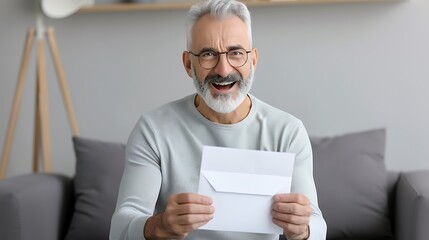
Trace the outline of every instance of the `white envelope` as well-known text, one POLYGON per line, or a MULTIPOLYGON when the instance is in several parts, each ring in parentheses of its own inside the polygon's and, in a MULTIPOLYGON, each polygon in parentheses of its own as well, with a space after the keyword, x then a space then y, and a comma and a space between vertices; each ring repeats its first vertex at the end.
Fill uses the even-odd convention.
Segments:
POLYGON ((216 147, 204 146, 203 152, 198 193, 212 198, 215 211, 214 218, 199 229, 226 231, 247 232, 273 234, 282 234, 282 229, 274 224, 271 216, 272 196, 277 193, 289 193, 291 186, 293 167, 295 155, 290 153, 248 150, 216 147))

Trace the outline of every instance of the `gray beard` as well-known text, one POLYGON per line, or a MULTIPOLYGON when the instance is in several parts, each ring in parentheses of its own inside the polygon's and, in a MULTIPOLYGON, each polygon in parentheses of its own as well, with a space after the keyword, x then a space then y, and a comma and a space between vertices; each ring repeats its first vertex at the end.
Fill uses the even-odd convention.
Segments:
POLYGON ((238 73, 233 74, 228 76, 224 78, 217 76, 207 77, 203 82, 197 78, 195 69, 193 65, 191 65, 193 75, 192 76, 195 88, 196 88, 197 92, 204 101, 212 110, 216 112, 225 114, 230 113, 236 109, 245 99, 251 88, 253 82, 254 76, 254 70, 251 64, 250 74, 248 78, 244 80, 241 77, 238 73), (233 93, 220 95, 217 94, 213 96, 210 91, 209 87, 211 83, 230 82, 235 80, 235 84, 239 84, 239 90, 235 97, 233 93))

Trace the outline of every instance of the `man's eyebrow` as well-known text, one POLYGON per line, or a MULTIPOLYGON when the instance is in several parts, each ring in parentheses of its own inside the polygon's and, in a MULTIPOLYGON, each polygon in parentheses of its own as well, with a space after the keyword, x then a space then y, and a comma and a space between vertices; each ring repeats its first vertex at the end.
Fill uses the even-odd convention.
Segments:
POLYGON ((245 48, 241 45, 239 43, 238 45, 234 45, 227 47, 228 51, 230 50, 243 49, 245 48))
MULTIPOLYGON (((209 51, 216 52, 221 52, 214 48, 208 47, 204 47, 206 48, 203 48, 198 52, 201 53, 209 51)), ((240 49, 244 49, 244 47, 243 46, 238 44, 239 45, 235 45, 229 46, 227 47, 227 51, 231 50, 240 49)))
POLYGON ((209 51, 213 52, 217 52, 217 50, 213 48, 206 47, 204 48, 203 48, 198 52, 201 53, 209 51))

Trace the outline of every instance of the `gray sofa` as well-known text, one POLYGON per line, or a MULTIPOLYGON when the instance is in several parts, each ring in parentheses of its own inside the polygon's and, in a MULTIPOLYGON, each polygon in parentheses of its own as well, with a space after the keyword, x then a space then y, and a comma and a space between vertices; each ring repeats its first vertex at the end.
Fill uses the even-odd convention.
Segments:
MULTIPOLYGON (((319 196, 319 204, 328 225, 328 240, 344 239, 358 239, 367 240, 376 239, 425 240, 429 239, 429 170, 406 172, 398 172, 386 171, 384 167, 384 129, 368 131, 326 138, 311 138, 314 156, 314 174, 319 196)), ((77 157, 76 174, 73 178, 56 174, 30 174, 8 178, 0 182, 0 239, 11 240, 44 240, 73 239, 86 240, 108 239, 110 217, 113 212, 119 182, 123 166, 124 144, 103 142, 75 137, 74 142, 77 157)))

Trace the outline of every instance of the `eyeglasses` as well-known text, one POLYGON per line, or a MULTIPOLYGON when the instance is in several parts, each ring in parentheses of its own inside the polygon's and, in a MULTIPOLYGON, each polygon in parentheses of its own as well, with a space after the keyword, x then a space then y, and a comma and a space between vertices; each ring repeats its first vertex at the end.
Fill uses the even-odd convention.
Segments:
POLYGON ((198 54, 192 53, 194 52, 188 51, 188 52, 197 57, 199 62, 200 66, 205 69, 212 69, 216 67, 219 61, 221 53, 222 54, 226 54, 226 57, 229 64, 233 67, 239 68, 246 64, 246 63, 248 59, 248 54, 252 51, 246 51, 245 49, 239 48, 237 49, 232 49, 226 52, 217 52, 209 50, 210 51, 203 51, 198 54))

